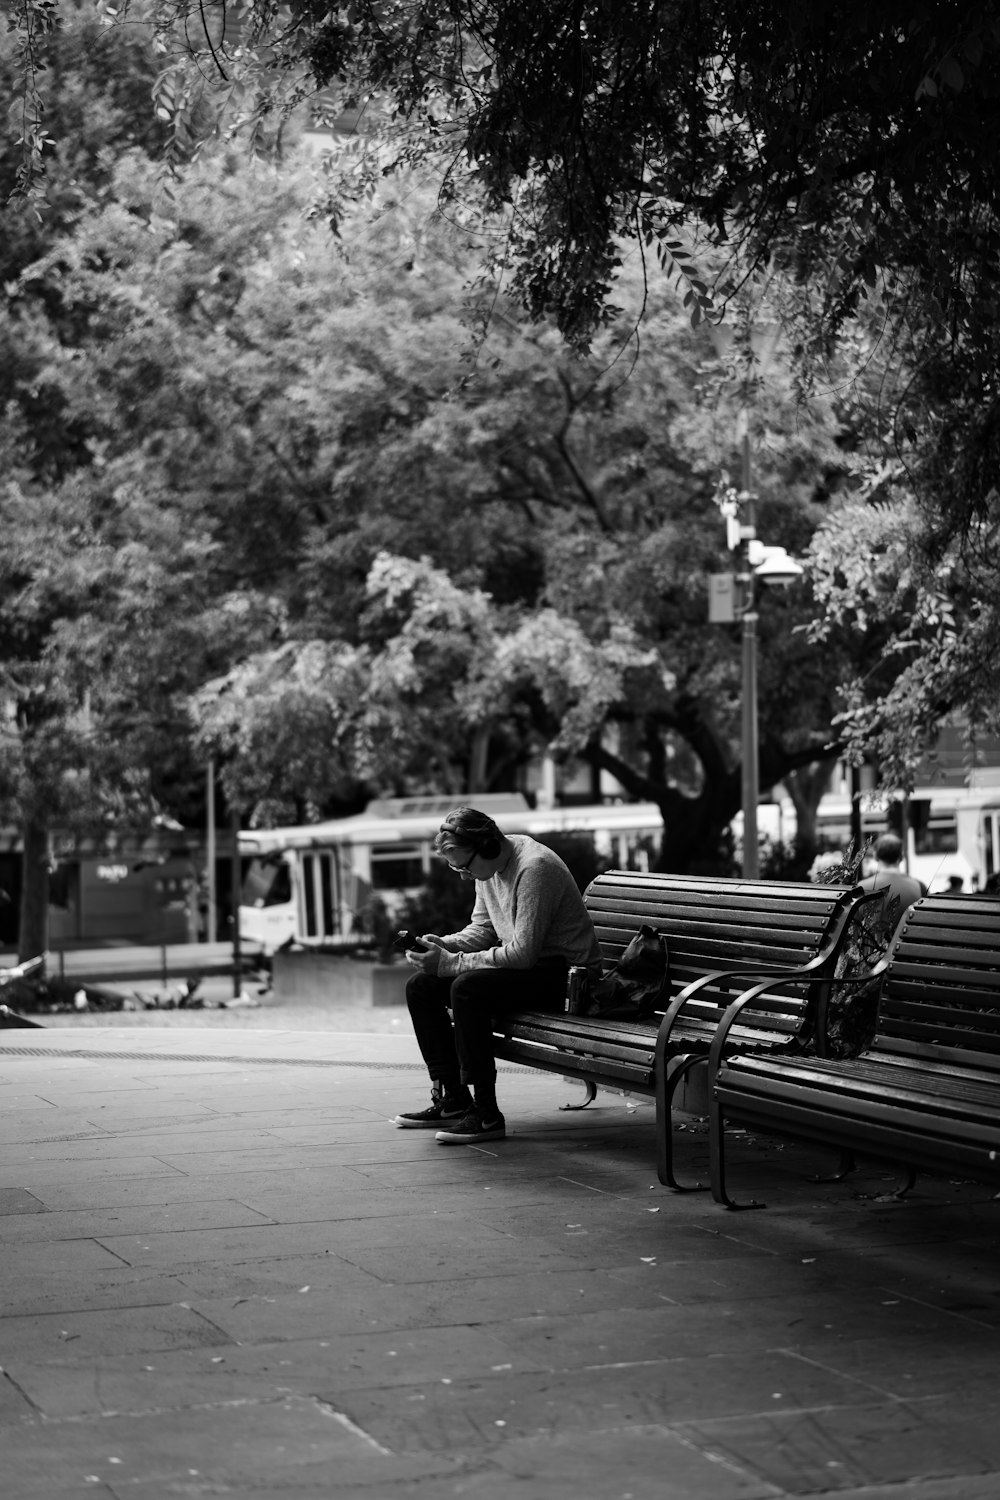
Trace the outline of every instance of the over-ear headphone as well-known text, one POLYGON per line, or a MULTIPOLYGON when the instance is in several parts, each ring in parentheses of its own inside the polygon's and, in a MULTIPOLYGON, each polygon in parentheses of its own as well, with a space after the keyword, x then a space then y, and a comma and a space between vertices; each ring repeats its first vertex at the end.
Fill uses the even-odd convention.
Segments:
POLYGON ((475 836, 471 835, 476 855, 488 860, 494 859, 500 854, 501 844, 498 832, 487 831, 475 836))
POLYGON ((449 814, 442 826, 441 833, 450 835, 460 845, 471 848, 474 855, 489 860, 498 858, 502 847, 502 836, 495 822, 487 815, 472 808, 462 807, 449 814))

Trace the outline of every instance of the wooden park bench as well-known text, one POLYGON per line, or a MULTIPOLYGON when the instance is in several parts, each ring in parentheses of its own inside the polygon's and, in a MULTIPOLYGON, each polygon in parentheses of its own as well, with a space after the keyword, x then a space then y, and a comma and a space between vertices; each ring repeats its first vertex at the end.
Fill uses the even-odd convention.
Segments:
POLYGON ((941 1172, 1000 1184, 1000 898, 938 896, 921 899, 904 914, 883 961, 851 983, 879 983, 875 1038, 855 1057, 841 1060, 783 1055, 733 1043, 745 1010, 755 1003, 752 989, 733 1003, 711 1047, 709 1062, 711 1175, 714 1198, 728 1207, 755 1207, 756 1203, 736 1204, 726 1187, 725 1122, 828 1145, 842 1152, 841 1171, 830 1180, 840 1180, 860 1156, 901 1165, 907 1175, 898 1196, 910 1189, 917 1171, 941 1172))
POLYGON ((672 1110, 677 1088, 693 1066, 705 1062, 716 1031, 734 996, 744 991, 753 979, 781 978, 781 993, 758 985, 752 1004, 743 1009, 729 1044, 768 1048, 812 1033, 854 915, 870 897, 856 887, 610 871, 596 878, 584 892, 606 966, 615 965, 643 924, 650 926, 665 938, 669 957, 669 987, 662 1010, 649 1021, 627 1021, 573 1014, 518 1013, 496 1018, 494 1042, 497 1059, 520 1063, 582 1081, 586 1090, 585 1106, 601 1087, 652 1097, 656 1102, 657 1168, 661 1182, 680 1190, 672 1165, 672 1110))

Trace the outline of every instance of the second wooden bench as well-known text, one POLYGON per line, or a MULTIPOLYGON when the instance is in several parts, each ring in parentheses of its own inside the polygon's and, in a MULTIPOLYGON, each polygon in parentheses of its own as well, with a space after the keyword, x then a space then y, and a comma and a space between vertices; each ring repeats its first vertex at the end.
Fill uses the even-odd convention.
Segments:
POLYGON ((728 1207, 758 1207, 758 1202, 735 1203, 726 1188, 726 1121, 838 1148, 844 1155, 844 1172, 852 1167, 855 1155, 898 1164, 906 1171, 905 1193, 918 1170, 966 1176, 1000 1186, 1000 899, 941 896, 920 899, 903 916, 884 960, 870 973, 851 982, 880 984, 875 1038, 856 1057, 839 1060, 778 1055, 736 1042, 744 1007, 753 1003, 752 994, 734 1002, 713 1044, 709 1060, 711 1172, 714 1197, 728 1207))

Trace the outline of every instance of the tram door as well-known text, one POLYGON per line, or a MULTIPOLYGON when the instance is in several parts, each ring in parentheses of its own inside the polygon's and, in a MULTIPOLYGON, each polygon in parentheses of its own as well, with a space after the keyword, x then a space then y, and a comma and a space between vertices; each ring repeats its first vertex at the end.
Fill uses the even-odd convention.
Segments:
POLYGON ((1000 807, 995 808, 987 808, 982 811, 980 825, 980 838, 984 876, 987 882, 992 877, 1000 877, 1000 807))
POLYGON ((335 848, 300 854, 299 875, 299 940, 307 942, 320 942, 340 933, 340 894, 341 884, 338 852, 335 848))

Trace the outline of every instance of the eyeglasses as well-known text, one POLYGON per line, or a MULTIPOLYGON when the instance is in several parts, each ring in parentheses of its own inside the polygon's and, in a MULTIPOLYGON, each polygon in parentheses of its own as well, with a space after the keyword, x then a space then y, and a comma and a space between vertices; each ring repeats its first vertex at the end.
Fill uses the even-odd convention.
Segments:
POLYGON ((473 851, 466 862, 460 865, 456 864, 449 860, 449 867, 457 873, 464 874, 469 872, 469 868, 471 864, 477 856, 475 851, 473 851))

